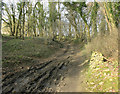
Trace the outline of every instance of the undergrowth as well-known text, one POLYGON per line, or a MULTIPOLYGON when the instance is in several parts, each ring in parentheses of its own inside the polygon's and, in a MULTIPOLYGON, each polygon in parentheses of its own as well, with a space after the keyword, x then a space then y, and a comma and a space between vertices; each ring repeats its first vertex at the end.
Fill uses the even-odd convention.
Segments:
POLYGON ((116 59, 117 61, 118 57, 118 33, 119 32, 115 31, 114 32, 113 31, 111 35, 105 35, 103 36, 99 35, 92 39, 90 43, 89 41, 89 43, 85 45, 85 50, 83 50, 83 53, 90 56, 93 51, 97 51, 102 53, 105 57, 110 58, 116 59))
POLYGON ((102 54, 97 52, 93 52, 92 57, 91 55, 91 59, 90 61, 88 70, 86 74, 87 82, 86 80, 88 87, 88 91, 95 92, 118 92, 118 62, 116 61, 107 60, 102 54))
POLYGON ((48 45, 47 43, 46 45, 43 38, 33 38, 35 39, 28 38, 24 40, 9 38, 11 37, 3 37, 2 54, 3 52, 2 57, 3 67, 16 66, 14 65, 20 64, 33 62, 34 58, 46 58, 50 56, 56 52, 61 46, 61 45, 53 41, 49 41, 48 45))
POLYGON ((105 35, 103 36, 99 35, 93 39, 89 43, 85 45, 85 49, 81 52, 84 54, 88 56, 89 57, 91 57, 89 64, 88 72, 87 70, 86 73, 86 82, 88 87, 88 91, 95 92, 118 92, 118 33, 117 31, 113 31, 110 35, 105 35))

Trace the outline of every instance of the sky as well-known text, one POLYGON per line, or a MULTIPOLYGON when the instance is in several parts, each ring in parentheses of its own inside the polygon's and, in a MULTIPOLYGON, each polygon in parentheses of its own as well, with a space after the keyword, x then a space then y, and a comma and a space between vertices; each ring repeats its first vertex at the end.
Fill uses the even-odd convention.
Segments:
MULTIPOLYGON (((33 2, 34 3, 38 1, 42 1, 43 3, 44 9, 47 9, 48 5, 48 1, 51 2, 56 1, 54 2, 58 2, 58 0, 28 0, 29 1, 33 2)), ((12 2, 17 3, 19 1, 24 1, 22 0, 1 0, 7 4, 10 4, 12 2)), ((59 0, 60 2, 69 1, 76 1, 79 2, 77 1, 81 2, 84 0, 59 0)), ((88 2, 93 2, 95 0, 85 0, 88 2)), ((26 1, 27 1, 27 0, 23 0, 26 1)), ((34 5, 34 4, 33 3, 33 5, 34 5)))
MULTIPOLYGON (((4 1, 5 3, 14 2, 18 2, 20 0, 1 0, 4 1)), ((108 1, 109 3, 109 1, 112 2, 118 2, 120 0, 96 0, 102 2, 108 1)), ((69 1, 74 1, 81 2, 85 0, 59 0, 60 1, 60 2, 69 1)), ((47 0, 40 0, 39 1, 43 1, 45 3, 49 1, 47 0)), ((57 2, 58 0, 54 0, 49 0, 50 2, 54 2, 53 1, 57 2)), ((93 2, 95 0, 86 0, 88 2, 93 2)), ((31 1, 37 1, 39 0, 30 0, 31 1)), ((23 1, 28 1, 26 0, 25 0, 23 1)), ((21 0, 21 1, 22 1, 23 0, 21 0)))
MULTIPOLYGON (((43 3, 44 9, 47 10, 48 6, 48 1, 52 2, 53 1, 58 2, 58 0, 24 0, 25 1, 29 1, 33 2, 33 6, 34 4, 34 3, 38 1, 42 1, 43 3)), ((22 0, 1 0, 4 2, 9 5, 11 2, 14 3, 12 2, 16 3, 20 1, 24 1, 22 0)), ((84 0, 66 0, 67 1, 80 1, 80 2, 84 0)), ((90 2, 95 1, 93 0, 87 0, 85 1, 90 2)), ((59 0, 61 2, 66 1, 64 0, 59 0)), ((62 7, 62 6, 61 5, 61 7, 62 7)))
MULTIPOLYGON (((9 3, 9 2, 15 2, 15 3, 18 2, 19 0, 2 0, 3 2, 5 2, 5 3, 9 3)), ((77 1, 77 2, 82 2, 83 0, 66 0, 66 1, 77 1)), ((57 2, 58 0, 49 0, 50 2, 53 2, 54 1, 57 2)), ((87 2, 93 2, 94 0, 86 0, 87 2)), ((48 0, 42 0, 45 3, 48 2, 48 0)), ((59 0, 60 2, 64 2, 65 0, 59 0)), ((31 1, 34 2, 34 1, 38 1, 38 0, 30 0, 31 1)), ((26 1, 26 0, 25 0, 26 1)), ((40 1, 41 1, 41 0, 40 1)))

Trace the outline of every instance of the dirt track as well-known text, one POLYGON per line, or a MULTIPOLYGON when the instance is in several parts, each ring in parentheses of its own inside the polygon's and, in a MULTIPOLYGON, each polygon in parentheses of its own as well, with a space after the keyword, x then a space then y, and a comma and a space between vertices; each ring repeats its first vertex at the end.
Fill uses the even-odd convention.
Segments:
POLYGON ((81 75, 81 71, 83 68, 79 65, 84 61, 82 58, 82 56, 77 56, 77 52, 74 48, 74 47, 69 44, 65 47, 64 49, 57 54, 48 59, 41 62, 36 62, 38 63, 33 66, 32 66, 25 70, 17 72, 12 72, 8 74, 3 74, 3 80, 2 78, 3 84, 3 92, 7 93, 16 92, 77 92, 84 91, 83 86, 82 88, 81 84, 83 80, 80 76, 81 75))

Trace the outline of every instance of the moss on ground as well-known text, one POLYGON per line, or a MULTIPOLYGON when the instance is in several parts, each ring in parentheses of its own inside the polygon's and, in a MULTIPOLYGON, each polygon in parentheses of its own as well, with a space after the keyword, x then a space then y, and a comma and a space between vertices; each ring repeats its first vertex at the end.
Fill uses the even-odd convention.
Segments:
POLYGON ((47 44, 45 44, 45 40, 42 38, 37 38, 31 39, 33 38, 28 38, 24 40, 16 39, 12 38, 5 36, 7 37, 3 37, 2 53, 2 57, 3 67, 7 67, 19 65, 20 64, 34 62, 32 61, 36 59, 34 58, 46 58, 50 56, 56 52, 57 51, 58 51, 61 46, 61 44, 59 44, 53 41, 49 41, 49 43, 47 44))
POLYGON ((104 57, 101 53, 97 52, 93 52, 91 56, 91 59, 89 63, 89 68, 86 74, 87 76, 87 81, 86 81, 88 86, 88 90, 92 92, 118 92, 118 63, 117 61, 113 61, 104 57))

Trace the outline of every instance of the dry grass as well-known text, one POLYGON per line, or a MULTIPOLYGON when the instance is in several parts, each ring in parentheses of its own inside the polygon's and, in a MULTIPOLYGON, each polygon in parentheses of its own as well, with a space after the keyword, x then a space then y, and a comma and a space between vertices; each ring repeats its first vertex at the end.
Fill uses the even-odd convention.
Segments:
POLYGON ((89 42, 89 43, 85 45, 85 49, 84 52, 83 50, 84 54, 92 55, 90 54, 94 51, 100 52, 106 57, 108 57, 113 58, 117 60, 118 58, 118 32, 117 31, 113 31, 111 35, 107 35, 101 36, 99 35, 95 38, 90 41, 92 42, 89 42))
POLYGON ((88 90, 92 92, 117 92, 118 90, 118 43, 119 45, 118 40, 118 32, 117 30, 113 30, 113 31, 110 35, 106 34, 103 36, 99 35, 91 40, 91 42, 89 42, 89 43, 85 45, 85 49, 82 52, 82 54, 88 55, 87 56, 92 59, 90 59, 88 71, 86 73, 86 77, 87 75, 86 79, 87 79, 86 81, 88 86, 88 90), (100 53, 100 56, 98 55, 96 55, 92 57, 91 54, 92 52, 92 55, 95 51, 96 52, 100 53), (100 59, 96 57, 96 56, 103 58, 101 59, 106 58, 106 61, 102 60, 98 60, 100 59))

